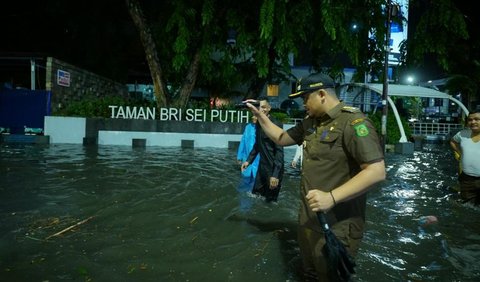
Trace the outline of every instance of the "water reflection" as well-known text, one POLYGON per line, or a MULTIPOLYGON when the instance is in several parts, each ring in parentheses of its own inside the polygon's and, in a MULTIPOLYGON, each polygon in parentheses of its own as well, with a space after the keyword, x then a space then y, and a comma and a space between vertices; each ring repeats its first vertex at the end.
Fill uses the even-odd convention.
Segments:
MULTIPOLYGON (((119 281, 301 281, 298 272, 300 261, 295 238, 299 175, 289 165, 295 150, 286 150, 284 184, 278 202, 266 204, 262 199, 253 196, 239 186, 240 175, 234 152, 225 149, 199 149, 159 148, 133 149, 127 146, 85 147, 73 145, 26 146, 0 145, 0 226, 0 277, 5 281, 45 281, 72 280, 119 281), (89 217, 91 220, 49 240, 44 239, 89 217)), ((456 170, 455 161, 445 145, 429 145, 413 155, 387 154, 388 180, 370 192, 367 209, 368 226, 357 260, 356 281, 475 281, 480 277, 480 239, 479 208, 457 204, 457 195, 452 189, 456 184, 456 170), (422 225, 419 220, 426 215, 434 215, 439 219, 437 224, 422 225)))

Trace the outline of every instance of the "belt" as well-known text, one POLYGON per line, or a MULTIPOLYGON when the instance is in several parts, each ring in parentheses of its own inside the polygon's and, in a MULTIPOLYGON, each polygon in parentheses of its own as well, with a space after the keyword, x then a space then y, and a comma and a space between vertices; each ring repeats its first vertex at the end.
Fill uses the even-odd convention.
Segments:
POLYGON ((480 177, 473 176, 466 174, 463 172, 461 173, 459 178, 465 180, 480 180, 480 177))

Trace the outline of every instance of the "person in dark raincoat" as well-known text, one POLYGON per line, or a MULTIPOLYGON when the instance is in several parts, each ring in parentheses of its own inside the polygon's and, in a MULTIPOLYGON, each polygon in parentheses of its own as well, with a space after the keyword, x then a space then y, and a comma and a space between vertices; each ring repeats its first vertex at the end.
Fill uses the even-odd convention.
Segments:
MULTIPOLYGON (((242 171, 246 170, 248 166, 252 163, 258 154, 260 155, 260 161, 252 193, 263 196, 267 202, 277 201, 281 186, 284 170, 284 154, 283 147, 278 145, 274 142, 266 135, 261 126, 260 127, 257 122, 256 129, 256 136, 255 143, 247 159, 241 166, 242 171)), ((282 128, 282 124, 276 120, 269 114, 271 107, 266 98, 259 98, 260 102, 259 110, 263 112, 273 123, 282 128)))

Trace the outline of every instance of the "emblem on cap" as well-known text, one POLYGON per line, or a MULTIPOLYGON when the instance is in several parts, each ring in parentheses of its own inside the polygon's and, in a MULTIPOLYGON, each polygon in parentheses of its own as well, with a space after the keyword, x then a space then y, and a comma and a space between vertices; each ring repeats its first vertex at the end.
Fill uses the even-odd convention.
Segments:
POLYGON ((313 84, 311 84, 309 86, 309 88, 322 87, 324 84, 321 82, 313 84))

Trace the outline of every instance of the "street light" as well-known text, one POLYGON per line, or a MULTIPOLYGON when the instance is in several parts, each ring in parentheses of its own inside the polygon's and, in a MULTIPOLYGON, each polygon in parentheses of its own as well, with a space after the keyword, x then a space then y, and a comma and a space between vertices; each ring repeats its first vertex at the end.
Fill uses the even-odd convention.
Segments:
POLYGON ((407 83, 411 85, 412 85, 414 81, 414 77, 410 75, 407 77, 407 83))

